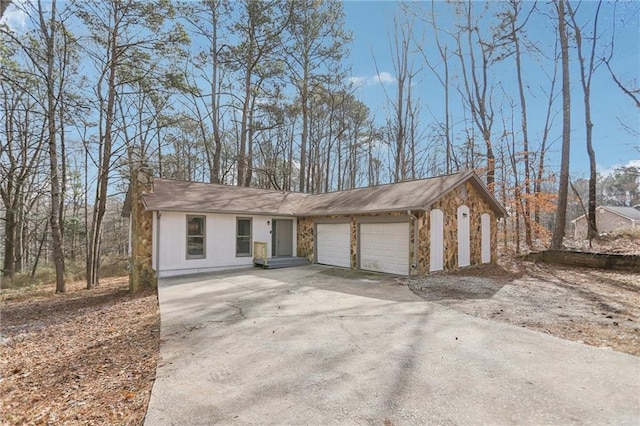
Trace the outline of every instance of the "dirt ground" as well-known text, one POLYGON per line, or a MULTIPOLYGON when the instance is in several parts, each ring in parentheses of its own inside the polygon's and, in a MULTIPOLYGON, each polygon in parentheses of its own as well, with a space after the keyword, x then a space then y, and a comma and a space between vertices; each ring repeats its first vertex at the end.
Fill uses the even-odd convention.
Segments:
POLYGON ((56 295, 52 285, 20 290, 5 290, 0 303, 0 424, 7 425, 29 424, 107 424, 136 425, 141 424, 145 415, 157 364, 159 345, 159 313, 156 290, 148 290, 132 296, 128 291, 128 280, 124 278, 102 280, 98 289, 84 290, 84 282, 69 283, 66 293, 56 295))
MULTIPOLYGON (((68 293, 55 295, 53 285, 19 290, 5 290, 0 303, 0 425, 33 424, 141 424, 144 418, 155 374, 159 348, 159 313, 156 290, 129 295, 127 278, 105 279, 97 289, 86 291, 82 282, 68 284, 68 293)), ((472 315, 542 331, 563 338, 640 356, 640 274, 580 268, 571 268, 505 259, 497 266, 489 266, 407 280, 409 287, 423 298, 472 315)))
POLYGON ((575 268, 505 259, 497 266, 474 267, 447 274, 433 274, 425 277, 408 279, 410 289, 425 299, 471 315, 541 331, 558 337, 640 356, 640 273, 618 272, 587 268, 575 268))

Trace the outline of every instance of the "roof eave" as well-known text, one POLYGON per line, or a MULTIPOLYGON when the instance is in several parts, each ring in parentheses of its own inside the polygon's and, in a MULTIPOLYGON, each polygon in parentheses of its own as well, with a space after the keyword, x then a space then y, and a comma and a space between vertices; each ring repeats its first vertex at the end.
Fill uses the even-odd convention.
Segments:
POLYGON ((495 197, 486 185, 481 180, 475 172, 471 172, 473 180, 472 185, 475 181, 476 189, 480 188, 488 198, 489 203, 493 210, 497 213, 499 218, 503 218, 508 217, 508 212, 495 197))
POLYGON ((215 214, 220 214, 241 215, 270 216, 293 217, 298 216, 290 212, 257 211, 243 210, 231 210, 209 209, 200 209, 178 208, 172 207, 168 208, 158 207, 149 207, 145 205, 145 211, 173 212, 192 213, 215 214))
POLYGON ((600 206, 600 208, 606 209, 606 210, 623 218, 631 221, 638 220, 619 212, 618 212, 609 208, 606 206, 600 206))
POLYGON ((371 214, 392 213, 399 212, 420 211, 424 210, 422 206, 408 206, 406 207, 387 209, 356 210, 334 211, 304 212, 299 212, 294 216, 301 217, 310 217, 333 216, 360 215, 371 214))

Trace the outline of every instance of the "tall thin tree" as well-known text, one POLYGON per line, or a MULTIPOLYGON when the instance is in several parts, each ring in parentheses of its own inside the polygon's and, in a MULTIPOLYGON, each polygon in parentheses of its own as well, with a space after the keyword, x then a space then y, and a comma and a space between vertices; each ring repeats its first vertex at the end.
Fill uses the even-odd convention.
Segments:
POLYGON ((560 41, 562 69, 562 111, 563 115, 562 136, 561 166, 558 193, 558 207, 556 211, 553 234, 550 249, 562 249, 566 225, 566 217, 568 193, 569 181, 569 163, 571 135, 571 106, 569 58, 569 39, 566 22, 565 0, 555 0, 554 4, 556 8, 558 20, 558 30, 560 41))

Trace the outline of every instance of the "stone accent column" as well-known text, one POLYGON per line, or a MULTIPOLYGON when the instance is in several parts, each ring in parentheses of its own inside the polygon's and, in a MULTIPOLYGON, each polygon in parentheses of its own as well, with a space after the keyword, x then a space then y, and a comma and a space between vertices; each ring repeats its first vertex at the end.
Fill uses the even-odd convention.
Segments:
POLYGON ((153 288, 157 287, 157 279, 156 272, 152 267, 152 261, 153 247, 152 243, 153 235, 153 211, 145 211, 142 201, 142 195, 146 193, 153 193, 153 180, 150 169, 147 166, 143 165, 133 171, 130 181, 131 212, 130 216, 131 224, 131 243, 129 285, 130 291, 135 292, 145 288, 153 288))

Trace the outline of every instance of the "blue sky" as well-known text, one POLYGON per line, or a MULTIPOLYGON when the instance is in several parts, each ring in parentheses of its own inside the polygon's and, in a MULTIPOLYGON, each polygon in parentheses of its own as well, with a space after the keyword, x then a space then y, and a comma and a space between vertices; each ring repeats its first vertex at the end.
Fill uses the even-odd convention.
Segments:
MULTIPOLYGON (((359 83, 357 94, 370 108, 380 122, 384 121, 386 101, 382 84, 390 94, 394 89, 393 67, 388 38, 393 30, 393 17, 400 12, 396 1, 344 1, 345 25, 352 31, 354 40, 350 51, 351 74, 359 83)), ((592 84, 592 104, 593 138, 599 173, 608 173, 617 166, 631 163, 640 166, 640 113, 631 100, 615 86, 604 64, 595 73, 592 84), (624 130, 627 125, 631 130, 624 130)), ((615 54, 611 64, 623 81, 640 84, 640 5, 622 1, 617 7, 616 24, 615 54)), ((530 88, 527 99, 530 125, 529 137, 535 149, 538 145, 546 104, 539 86, 548 87, 548 81, 544 72, 551 72, 551 62, 530 57, 524 65, 524 81, 530 88)), ((583 96, 577 68, 572 68, 572 142, 571 171, 573 179, 588 176, 588 157, 586 152, 583 107, 583 96)), ((439 85, 428 67, 422 74, 422 81, 415 85, 414 92, 424 107, 421 116, 425 124, 435 120, 443 106, 439 85)), ((536 14, 529 20, 528 36, 540 49, 553 49, 555 23, 547 16, 536 14)), ((604 2, 600 11, 599 30, 603 35, 596 51, 604 55, 612 34, 613 2, 604 2)), ((513 61, 508 60, 495 68, 495 81, 501 81, 506 92, 518 98, 513 61)), ((549 167, 556 169, 559 165, 560 157, 561 117, 559 113, 552 131, 549 167)), ((435 7, 438 14, 438 26, 451 29, 455 19, 445 2, 436 2, 435 7)), ((578 12, 578 18, 589 22, 597 4, 593 2, 584 2, 578 12)), ((415 28, 418 32, 425 32, 428 47, 433 33, 430 26, 416 21, 415 28)), ((430 8, 431 2, 420 2, 413 5, 430 8)), ((494 132, 501 126, 501 118, 496 117, 494 132)), ((539 7, 549 10, 550 4, 538 2, 539 7)), ((553 109, 561 112, 561 106, 559 98, 553 109)), ((474 2, 474 8, 479 10, 485 3, 474 2)), ((461 115, 459 107, 454 106, 453 115, 461 115)), ((423 62, 416 56, 416 67, 422 66, 423 62)), ((590 22, 583 31, 592 29, 590 22)), ((534 3, 525 3, 526 10, 534 3)), ((576 52, 573 48, 571 53, 575 58, 576 52)), ((515 110, 516 118, 520 110, 515 110)))
MULTIPOLYGON (((388 38, 393 30, 393 17, 400 14, 399 2, 393 1, 349 0, 344 2, 345 26, 354 34, 347 63, 351 68, 351 79, 358 82, 356 96, 368 105, 378 124, 384 124, 386 112, 385 90, 392 95, 395 88, 395 78, 388 38)), ((640 166, 640 112, 628 97, 615 86, 606 68, 602 65, 596 72, 592 85, 592 111, 594 126, 594 144, 599 172, 604 174, 621 165, 634 164, 640 166)), ((616 50, 611 64, 622 80, 640 85, 640 2, 618 2, 616 13, 616 50)), ((539 87, 548 88, 548 80, 544 73, 551 73, 550 62, 528 55, 524 63, 524 80, 530 89, 527 95, 531 144, 534 151, 538 146, 547 102, 539 87)), ((585 146, 584 120, 582 106, 582 92, 574 62, 572 70, 572 149, 571 164, 572 178, 586 177, 588 173, 588 159, 585 146)), ((421 105, 421 122, 425 126, 442 120, 442 90, 437 81, 420 56, 416 56, 415 65, 424 69, 414 87, 413 96, 418 98, 421 105)), ((534 13, 527 28, 529 38, 542 50, 553 49, 555 21, 541 13, 534 13)), ((559 99, 553 108, 558 112, 550 137, 551 145, 547 161, 551 170, 559 167, 561 130, 560 103, 559 99)), ((509 97, 517 98, 513 61, 507 60, 495 67, 493 77, 502 84, 509 97)), ((604 2, 600 17, 600 30, 603 34, 598 50, 599 54, 605 54, 612 30, 614 2, 604 2)), ((439 27, 450 29, 454 26, 455 16, 446 2, 435 2, 439 27)), ((455 124, 454 131, 460 135, 466 124, 454 92, 452 98, 452 119, 455 124)), ((416 19, 414 29, 419 33, 424 33, 428 54, 435 54, 430 27, 416 19)), ((589 29, 596 2, 586 0, 580 7, 578 18, 583 19, 589 29)), ((23 26, 24 17, 11 11, 5 18, 18 27, 23 26)), ((497 113, 493 133, 501 132, 501 118, 497 113)), ((431 2, 411 2, 411 5, 430 9, 431 2)), ((551 13, 549 2, 538 2, 538 7, 551 13)), ((485 2, 473 2, 474 9, 481 10, 485 2)), ((501 103, 501 90, 496 89, 497 104, 501 103)), ((529 9, 534 3, 526 2, 525 9, 529 9)), ((489 5, 496 8, 501 3, 493 2, 489 5)), ((513 112, 517 118, 520 113, 516 108, 513 112)), ((575 48, 572 53, 575 59, 575 48)))

